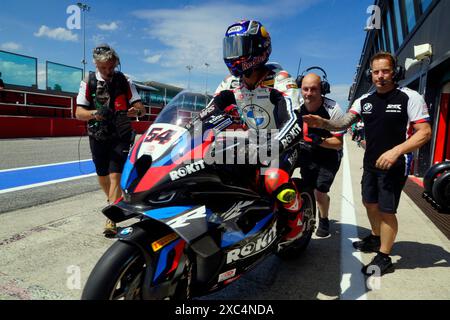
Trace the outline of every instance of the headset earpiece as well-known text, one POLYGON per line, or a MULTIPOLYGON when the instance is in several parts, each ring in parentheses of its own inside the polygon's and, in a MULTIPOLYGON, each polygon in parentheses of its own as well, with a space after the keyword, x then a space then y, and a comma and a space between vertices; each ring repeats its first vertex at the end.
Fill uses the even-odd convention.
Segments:
POLYGON ((325 96, 327 94, 331 93, 330 87, 331 87, 327 79, 327 74, 323 68, 317 66, 313 66, 303 71, 301 75, 297 77, 296 82, 298 87, 301 88, 303 79, 304 79, 305 75, 308 71, 315 70, 315 69, 320 70, 323 74, 323 78, 321 82, 321 95, 325 96))
POLYGON ((372 83, 372 72, 371 68, 367 69, 365 72, 365 76, 366 80, 370 83, 372 83))

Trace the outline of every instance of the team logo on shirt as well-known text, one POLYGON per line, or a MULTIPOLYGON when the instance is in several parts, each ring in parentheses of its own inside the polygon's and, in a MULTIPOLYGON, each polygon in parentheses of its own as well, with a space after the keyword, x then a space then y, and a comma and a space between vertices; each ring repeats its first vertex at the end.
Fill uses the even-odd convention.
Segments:
POLYGON ((363 105, 363 112, 366 113, 371 113, 372 109, 373 109, 373 105, 371 103, 367 103, 363 105))
POLYGON ((243 108, 244 118, 245 116, 246 122, 250 128, 255 129, 263 129, 267 128, 270 122, 270 117, 267 111, 257 105, 251 104, 243 108))
POLYGON ((395 113, 401 113, 402 107, 401 109, 401 104, 388 104, 387 107, 386 112, 395 113))

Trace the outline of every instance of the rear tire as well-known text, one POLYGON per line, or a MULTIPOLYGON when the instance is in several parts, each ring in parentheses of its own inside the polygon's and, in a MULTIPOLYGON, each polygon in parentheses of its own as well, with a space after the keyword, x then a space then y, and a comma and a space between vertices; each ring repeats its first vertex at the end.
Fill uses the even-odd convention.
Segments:
POLYGON ((306 249, 310 241, 315 228, 316 218, 316 202, 313 189, 304 185, 301 179, 294 178, 293 180, 297 187, 300 192, 301 197, 303 202, 302 210, 304 210, 304 218, 303 222, 305 226, 305 230, 303 231, 303 235, 298 239, 293 242, 288 246, 279 250, 276 254, 282 259, 286 259, 286 260, 298 258, 306 249))
POLYGON ((437 204, 439 204, 445 212, 450 210, 450 171, 441 174, 434 182, 432 188, 432 193, 433 197, 437 204))

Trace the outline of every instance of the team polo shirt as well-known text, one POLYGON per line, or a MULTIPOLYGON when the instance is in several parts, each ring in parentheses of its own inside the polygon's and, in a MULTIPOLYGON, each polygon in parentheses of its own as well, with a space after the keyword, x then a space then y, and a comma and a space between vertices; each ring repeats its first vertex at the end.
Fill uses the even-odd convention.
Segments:
MULTIPOLYGON (((378 171, 375 165, 378 158, 385 152, 406 141, 407 137, 407 132, 410 125, 429 121, 429 114, 427 106, 422 96, 417 92, 408 88, 397 88, 385 94, 374 93, 365 95, 355 101, 350 110, 353 113, 360 116, 363 120, 365 129, 366 149, 364 157, 364 168, 373 171, 378 171)), ((393 168, 397 167, 404 168, 405 162, 405 157, 399 157, 393 168)))

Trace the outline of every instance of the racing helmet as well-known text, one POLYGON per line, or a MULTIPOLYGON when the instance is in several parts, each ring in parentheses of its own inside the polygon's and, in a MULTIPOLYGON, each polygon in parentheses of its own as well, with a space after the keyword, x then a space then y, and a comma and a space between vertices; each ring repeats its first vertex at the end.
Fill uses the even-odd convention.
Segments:
POLYGON ((266 63, 268 61, 271 51, 271 39, 269 34, 265 28, 260 22, 253 20, 243 20, 228 26, 223 42, 223 55, 224 61, 232 75, 237 76, 241 76, 247 71, 255 68, 266 63))

